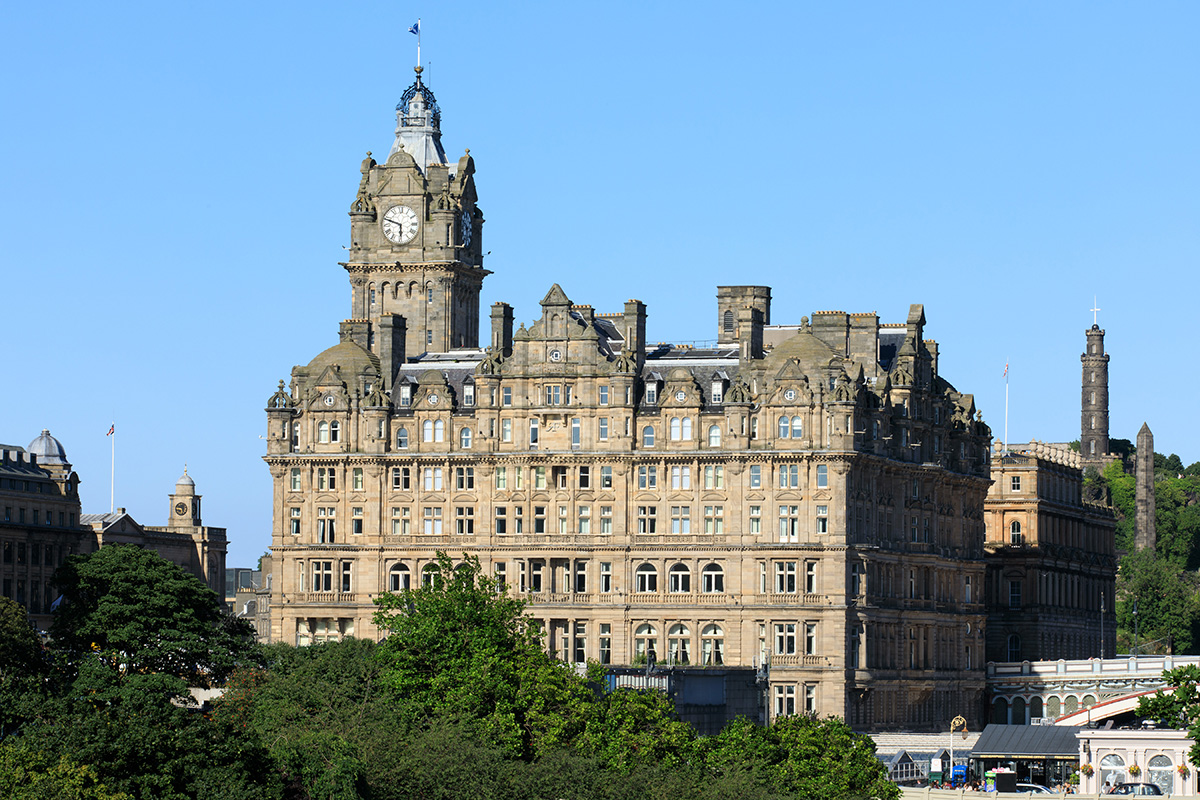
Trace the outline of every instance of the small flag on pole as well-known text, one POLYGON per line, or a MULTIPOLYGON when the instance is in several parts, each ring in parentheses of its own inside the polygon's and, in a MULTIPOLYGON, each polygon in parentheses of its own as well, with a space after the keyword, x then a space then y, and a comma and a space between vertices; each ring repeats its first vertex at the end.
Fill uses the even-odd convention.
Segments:
POLYGON ((110 436, 114 435, 115 431, 115 423, 113 423, 110 427, 109 431, 107 432, 106 436, 110 436))
POLYGON ((1007 361, 1004 370, 1003 377, 1007 378, 1008 377, 1009 365, 1007 361))
POLYGON ((419 20, 409 28, 409 32, 415 35, 420 35, 420 20, 419 20))

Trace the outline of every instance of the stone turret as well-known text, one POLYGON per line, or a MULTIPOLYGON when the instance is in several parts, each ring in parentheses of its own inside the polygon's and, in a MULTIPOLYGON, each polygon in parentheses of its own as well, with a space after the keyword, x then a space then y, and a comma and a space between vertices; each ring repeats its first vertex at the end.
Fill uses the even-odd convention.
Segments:
POLYGON ((1153 434, 1145 422, 1138 433, 1136 443, 1135 526, 1135 546, 1139 549, 1147 548, 1152 549, 1156 546, 1155 512, 1154 461, 1154 445, 1153 434))
POLYGON ((1105 353, 1104 331, 1094 324, 1086 333, 1087 341, 1085 352, 1081 356, 1082 370, 1081 423, 1080 449, 1085 465, 1102 470, 1109 451, 1109 422, 1108 369, 1109 355, 1105 353))

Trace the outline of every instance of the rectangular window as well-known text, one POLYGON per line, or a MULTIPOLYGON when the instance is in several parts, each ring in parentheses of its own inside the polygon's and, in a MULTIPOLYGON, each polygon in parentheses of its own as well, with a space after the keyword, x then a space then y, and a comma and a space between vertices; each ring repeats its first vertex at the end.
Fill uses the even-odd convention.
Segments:
POLYGON ((341 561, 341 575, 340 590, 343 594, 351 592, 352 562, 348 561, 341 561))
POLYGON ((781 489, 792 489, 799 488, 800 472, 798 464, 781 464, 778 468, 778 487, 781 489))
POLYGON ((501 391, 502 401, 502 405, 506 407, 512 406, 512 387, 503 387, 501 391))
POLYGON ((496 468, 495 478, 496 484, 495 488, 498 490, 503 490, 507 489, 507 469, 503 465, 496 468))
POLYGON ((513 527, 512 532, 515 534, 519 534, 523 533, 523 509, 520 505, 513 508, 513 527))
POLYGON ((796 543, 798 539, 799 513, 799 507, 795 505, 779 505, 779 541, 782 543, 796 543))
POLYGON ((775 715, 778 717, 795 715, 796 711, 796 687, 792 685, 781 686, 775 686, 775 715))
POLYGON ((608 441, 609 422, 609 418, 603 417, 598 419, 598 439, 601 441, 608 441))
POLYGON ((539 439, 539 422, 537 418, 531 418, 529 422, 529 440, 530 446, 537 446, 539 439))
POLYGON ((781 593, 792 594, 796 593, 797 587, 797 562, 793 561, 782 561, 780 562, 775 562, 775 580, 774 589, 775 593, 781 593))
POLYGON ((671 532, 677 534, 690 534, 690 507, 686 506, 671 506, 671 532))
POLYGON ((299 468, 292 468, 290 472, 290 490, 294 492, 301 491, 301 472, 299 468))
POLYGON ((363 534, 363 511, 362 507, 352 507, 352 534, 359 535, 363 534))
POLYGON ((1020 608, 1022 604, 1022 583, 1018 580, 1009 580, 1009 608, 1020 608))
POLYGON ((599 649, 600 664, 610 664, 612 659, 612 651, 611 624, 601 623, 600 626, 599 649))
POLYGON ((609 405, 609 385, 602 385, 598 387, 599 405, 604 406, 609 405))
POLYGON ((560 505, 558 508, 558 534, 565 534, 569 532, 568 523, 568 507, 564 505, 560 505))
POLYGON ((512 442, 512 419, 503 419, 501 422, 501 442, 512 442))
POLYGON ((312 561, 312 591, 317 592, 331 592, 333 578, 332 561, 312 561))
MULTIPOLYGON (((805 561, 805 593, 810 594, 816 593, 816 575, 817 561, 805 561)), ((854 580, 857 584, 857 571, 860 565, 854 564, 855 571, 854 580)), ((857 588, 854 588, 854 594, 857 594, 857 588)))
POLYGON ((301 529, 301 509, 297 507, 292 507, 290 510, 290 531, 292 535, 296 536, 300 535, 301 529))
POLYGON ((750 465, 749 472, 749 482, 750 488, 761 488, 761 465, 750 465))
POLYGON ((599 589, 600 593, 611 593, 612 589, 612 562, 600 562, 599 589))
POLYGON ((579 448, 581 445, 581 421, 578 417, 571 420, 571 444, 573 448, 579 448))
POLYGON ((657 510, 655 506, 638 506, 638 532, 644 534, 651 534, 656 533, 656 512, 657 510))
POLYGON ((352 474, 352 489, 355 491, 362 491, 364 486, 364 481, 363 468, 359 467, 354 467, 352 474))
POLYGON ((611 489, 613 485, 612 470, 612 466, 602 466, 600 469, 600 489, 611 489))
POLYGON ((641 490, 652 490, 657 488, 657 466, 639 466, 638 471, 638 488, 641 490))
POLYGON ((585 593, 588 591, 587 586, 587 561, 579 560, 575 561, 574 584, 574 591, 577 593, 585 593))
POLYGON ((456 467, 456 488, 459 490, 467 490, 474 489, 474 471, 473 467, 456 467))
POLYGON ((723 533, 723 506, 704 506, 704 532, 707 534, 716 534, 718 535, 723 533))
POLYGON ((393 507, 391 512, 392 516, 392 534, 396 536, 407 536, 411 535, 411 520, 409 507, 393 507))
POLYGON ((816 623, 805 623, 805 655, 817 655, 817 628, 816 623))
POLYGON ((543 563, 539 560, 532 560, 530 563, 530 592, 541 592, 543 588, 543 563))
POLYGON ((545 405, 561 405, 561 385, 547 385, 545 388, 545 405))
POLYGON ((718 466, 705 466, 704 471, 704 489, 723 489, 723 480, 724 466, 716 465, 718 466))
POLYGON ((776 642, 775 645, 775 653, 778 655, 792 655, 796 654, 796 623, 791 622, 787 623, 778 623, 774 625, 776 642))
POLYGON ((427 468, 423 469, 423 487, 425 491, 441 491, 443 488, 443 472, 442 468, 427 468))
POLYGON ((546 533, 546 507, 542 506, 534 506, 534 526, 533 533, 538 534, 542 534, 546 533))
POLYGON ((507 519, 506 508, 502 506, 495 507, 495 517, 494 532, 497 534, 503 534, 507 533, 507 519))
POLYGON ((552 485, 558 489, 567 489, 567 481, 568 469, 564 466, 553 466, 551 469, 551 475, 552 485))
POLYGON ((578 476, 578 489, 586 489, 590 488, 590 466, 580 466, 578 476))
POLYGON ((828 470, 827 465, 817 465, 817 488, 828 488, 828 470))
POLYGON ((456 533, 459 535, 473 535, 475 531, 474 528, 474 507, 456 507, 455 514, 456 533))
POLYGON ((673 466, 671 469, 671 488, 674 490, 686 490, 691 488, 690 483, 690 467, 686 466, 673 466))
POLYGON ((816 508, 817 517, 816 518, 816 533, 820 534, 824 534, 828 532, 828 506, 819 504, 816 508))
POLYGON ((438 507, 423 507, 423 532, 427 535, 442 535, 443 531, 442 518, 442 508, 438 507))
POLYGON ((578 523, 578 532, 581 534, 591 534, 590 521, 590 506, 580 506, 577 513, 578 523))
POLYGON ((534 468, 534 488, 538 490, 543 490, 547 488, 546 475, 546 468, 543 466, 538 466, 534 468))
POLYGON ((749 532, 752 534, 761 534, 761 506, 753 505, 749 509, 749 516, 750 528, 749 532))
POLYGON ((612 506, 600 506, 600 534, 612 534, 612 506))
POLYGON ((1021 476, 1012 476, 1010 481, 1011 491, 1017 492, 1021 491, 1021 476))
POLYGON ((817 710, 816 694, 817 688, 815 684, 804 684, 804 708, 806 714, 816 714, 817 710))

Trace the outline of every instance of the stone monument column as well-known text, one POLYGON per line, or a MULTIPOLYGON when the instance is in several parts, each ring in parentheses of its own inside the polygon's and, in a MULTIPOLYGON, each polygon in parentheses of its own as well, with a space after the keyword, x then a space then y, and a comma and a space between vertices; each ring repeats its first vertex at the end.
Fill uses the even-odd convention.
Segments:
POLYGON ((1153 434, 1145 422, 1138 433, 1136 442, 1135 525, 1135 546, 1139 549, 1148 548, 1153 549, 1156 544, 1155 514, 1154 459, 1153 434))

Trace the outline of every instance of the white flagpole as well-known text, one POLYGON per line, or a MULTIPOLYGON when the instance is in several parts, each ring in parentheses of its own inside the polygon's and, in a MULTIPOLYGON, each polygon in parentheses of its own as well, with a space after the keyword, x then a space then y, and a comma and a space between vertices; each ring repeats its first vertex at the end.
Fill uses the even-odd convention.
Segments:
POLYGON ((111 442, 111 455, 110 478, 110 514, 115 510, 115 421, 112 425, 111 442))
POLYGON ((418 18, 417 28, 418 42, 417 58, 418 66, 421 66, 421 20, 422 19, 418 18))
POLYGON ((1006 383, 1005 390, 1005 428, 1003 454, 1007 454, 1008 430, 1009 404, 1009 382, 1008 375, 1009 363, 1006 359, 1005 378, 1006 383))

